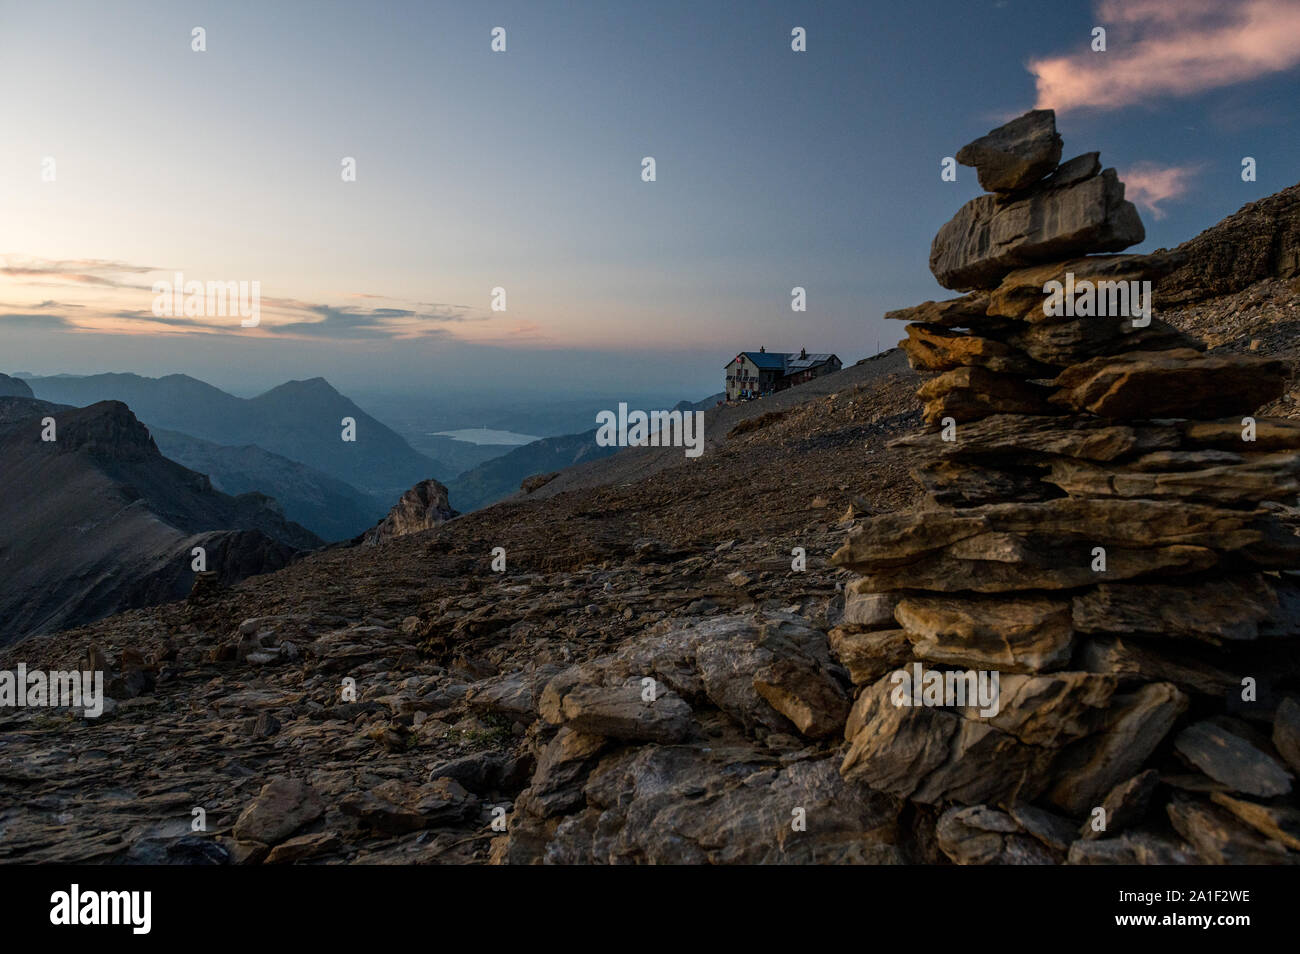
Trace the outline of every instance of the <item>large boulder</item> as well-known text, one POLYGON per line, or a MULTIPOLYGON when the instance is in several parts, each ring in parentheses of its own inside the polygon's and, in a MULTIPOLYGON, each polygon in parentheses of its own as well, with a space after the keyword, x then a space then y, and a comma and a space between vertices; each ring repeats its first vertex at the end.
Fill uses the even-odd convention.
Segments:
POLYGON ((1169 683, 1147 683, 1126 698, 1117 698, 1107 714, 1107 720, 1101 732, 1083 739, 1065 751, 1053 768, 1053 785, 1046 795, 1050 802, 1071 815, 1082 816, 1101 803, 1115 786, 1137 774, 1189 705, 1189 698, 1169 683))
POLYGON ((958 333, 938 324, 912 323, 906 327, 908 338, 899 342, 913 369, 929 371, 945 371, 964 366, 980 367, 990 371, 1043 377, 1044 368, 1007 344, 975 335, 958 333))
POLYGON ((1213 721, 1203 720, 1184 729, 1174 742, 1178 754, 1216 781, 1233 791, 1265 798, 1290 793, 1293 779, 1278 762, 1241 735, 1213 721))
POLYGON ((561 703, 563 724, 580 733, 625 741, 658 742, 674 742, 684 740, 692 731, 691 709, 688 704, 669 690, 651 696, 644 692, 640 679, 631 679, 622 686, 608 687, 577 687, 565 694, 561 703))
POLYGON ((985 720, 964 718, 959 709, 895 704, 899 682, 892 675, 861 691, 844 729, 850 745, 839 769, 845 779, 888 794, 931 805, 951 800, 969 804, 985 801, 998 802, 1019 792, 1031 797, 1041 791, 1049 750, 1021 743, 1014 735, 995 728, 985 720), (1000 766, 996 773, 987 770, 993 764, 1000 766))
POLYGON ((953 862, 960 865, 999 865, 1054 864, 1060 859, 1043 842, 1025 832, 1019 822, 1009 814, 981 805, 961 808, 953 807, 940 816, 936 828, 937 841, 941 851, 953 862))
POLYGON ((1206 355, 1188 348, 1167 351, 1136 352, 1098 357, 1066 369, 1054 382, 1059 389, 1049 400, 1073 411, 1087 412, 1106 418, 1213 417, 1248 414, 1284 393, 1290 374, 1289 363, 1281 359, 1241 355, 1206 355))
POLYGON ((1135 207, 1124 199, 1124 187, 1112 168, 1096 176, 1063 186, 1045 185, 1020 197, 1005 199, 987 193, 970 201, 935 235, 929 260, 932 273, 943 287, 964 291, 995 288, 1010 270, 1093 252, 1117 252, 1144 240, 1145 232, 1135 207))
POLYGON ((850 530, 846 543, 831 557, 834 564, 864 575, 876 591, 923 589, 944 593, 966 590, 985 593, 1080 587, 1098 583, 1098 571, 1092 570, 1095 546, 1106 548, 1105 580, 1111 582, 1153 573, 1173 574, 1199 571, 1216 566, 1224 554, 1237 554, 1263 568, 1293 566, 1300 557, 1300 541, 1272 514, 1189 503, 1103 498, 1060 498, 1034 503, 1002 503, 957 510, 932 510, 885 514, 863 522, 850 530))
POLYGON ((1072 283, 1076 297, 1086 289, 1085 281, 1105 294, 1106 308, 1096 308, 1096 314, 1089 316, 1092 321, 1107 314, 1118 315, 1120 309, 1109 307, 1109 286, 1102 283, 1118 283, 1151 280, 1167 273, 1185 261, 1186 255, 1179 252, 1161 252, 1147 255, 1135 254, 1090 255, 1021 268, 1009 272, 987 296, 985 308, 987 316, 1022 319, 1031 322, 1076 323, 1078 315, 1047 315, 1043 307, 1047 297, 1043 286, 1052 280, 1065 285, 1072 283))
POLYGON ((926 382, 916 393, 924 403, 924 418, 927 424, 937 424, 950 417, 958 422, 965 422, 996 414, 1050 414, 1054 411, 1046 401, 1049 392, 1016 376, 989 371, 982 367, 962 366, 946 372, 926 382))
POLYGON ((235 823, 233 833, 238 840, 273 846, 322 816, 326 810, 325 803, 310 785, 300 779, 280 776, 272 779, 264 785, 257 798, 246 807, 235 823))
POLYGON ((1039 596, 954 598, 945 596, 910 595, 901 601, 895 613, 898 622, 906 628, 916 656, 922 659, 949 665, 1014 672, 1034 672, 1063 667, 1070 659, 1073 633, 1069 601, 1039 596))
POLYGON ((1008 192, 1023 188, 1041 179, 1056 168, 1062 152, 1063 142, 1056 130, 1054 112, 1050 110, 1032 110, 963 147, 955 156, 959 163, 976 168, 981 187, 990 192, 1008 192))
POLYGON ((1280 618, 1285 611, 1275 587, 1266 577, 1255 575, 1237 575, 1185 584, 1147 582, 1137 583, 1104 583, 1074 596, 1072 609, 1073 625, 1080 632, 1149 635, 1172 639, 1193 639, 1215 644, 1224 642, 1256 639, 1267 620, 1280 618))

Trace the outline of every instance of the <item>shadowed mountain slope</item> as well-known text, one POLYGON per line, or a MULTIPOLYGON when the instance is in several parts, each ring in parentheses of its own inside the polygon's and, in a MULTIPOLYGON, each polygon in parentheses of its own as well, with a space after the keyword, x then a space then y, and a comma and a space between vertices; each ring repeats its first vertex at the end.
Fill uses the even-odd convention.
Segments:
MULTIPOLYGON (((473 467, 448 483, 452 504, 466 512, 486 506, 518 493, 526 478, 537 478, 536 486, 541 486, 543 477, 579 464, 597 461, 618 453, 622 449, 612 446, 602 447, 595 442, 597 431, 594 427, 586 432, 542 438, 473 467)), ((678 411, 711 410, 724 395, 720 393, 697 402, 681 401, 673 408, 678 411)))
POLYGON ((225 446, 166 429, 151 426, 150 431, 163 454, 190 469, 208 475, 216 489, 234 495, 261 491, 273 495, 287 518, 309 529, 328 542, 349 539, 370 528, 384 515, 391 504, 383 498, 370 496, 345 483, 306 465, 253 445, 225 446))
POLYGON ((35 415, 21 417, 13 407, 0 429, 0 456, 5 494, 0 495, 0 642, 85 622, 127 608, 185 596, 193 581, 190 550, 198 545, 207 549, 207 567, 229 582, 286 565, 296 552, 321 546, 322 541, 306 529, 283 518, 271 499, 257 493, 233 497, 214 490, 207 478, 163 457, 146 429, 123 403, 106 401, 86 408, 51 409, 43 402, 32 402, 35 415), (56 419, 56 441, 41 439, 45 414, 56 419))
POLYGON ((11 397, 30 398, 34 397, 33 393, 27 383, 21 379, 0 373, 0 397, 11 397))

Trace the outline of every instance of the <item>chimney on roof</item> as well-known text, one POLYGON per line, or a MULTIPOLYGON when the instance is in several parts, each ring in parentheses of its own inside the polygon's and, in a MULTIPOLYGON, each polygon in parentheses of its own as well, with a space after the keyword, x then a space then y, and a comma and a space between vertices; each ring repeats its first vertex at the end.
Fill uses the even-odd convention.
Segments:
POLYGON ((807 359, 807 355, 806 348, 801 348, 800 359, 807 359))
POLYGON ((765 353, 765 348, 764 346, 760 346, 760 353, 765 353))

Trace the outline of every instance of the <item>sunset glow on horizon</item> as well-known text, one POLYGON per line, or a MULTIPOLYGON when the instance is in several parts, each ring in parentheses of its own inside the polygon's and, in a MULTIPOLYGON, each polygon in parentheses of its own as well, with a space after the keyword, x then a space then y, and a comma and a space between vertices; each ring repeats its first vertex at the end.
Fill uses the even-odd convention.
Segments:
MULTIPOLYGON (((1251 0, 1232 15, 1196 0, 1173 19, 1152 3, 1020 9, 943 0, 923 22, 907 11, 864 5, 800 12, 809 52, 790 53, 791 10, 773 1, 736 11, 665 2, 650 9, 507 2, 486 13, 451 4, 218 6, 189 2, 157 7, 146 31, 95 3, 26 5, 0 1, 0 80, 32 93, 6 103, 6 144, 0 162, 0 334, 10 367, 50 373, 85 364, 71 358, 89 340, 124 339, 101 353, 106 362, 137 356, 128 369, 191 369, 195 374, 372 373, 377 366, 415 388, 429 371, 468 376, 466 355, 499 353, 493 374, 528 361, 531 381, 565 381, 585 354, 693 354, 671 370, 688 388, 738 348, 810 348, 856 360, 898 340, 881 315, 905 302, 943 296, 925 265, 934 228, 980 189, 968 169, 952 184, 939 180, 939 161, 1004 116, 1055 103, 1066 142, 1094 144, 1127 182, 1148 226, 1146 248, 1175 245, 1248 202, 1296 181, 1300 134, 1294 111, 1300 62, 1263 23, 1300 23, 1300 0, 1251 0), (154 283, 185 281, 259 284, 260 322, 248 328, 235 316, 156 314, 154 283), (964 74, 971 47, 1004 49, 975 84, 964 74), (1184 63, 1187 49, 1200 52, 1175 89, 1150 62, 1184 63), (1088 37, 1096 22, 1110 23, 1110 50, 1092 54, 1088 37), (1259 180, 1245 189, 1237 174, 1242 155, 1259 160, 1259 180), (510 31, 508 51, 492 52, 489 32, 500 21, 510 31), (791 314, 791 288, 807 288, 808 311, 791 314), (190 46, 196 24, 206 31, 203 52, 190 46), (640 177, 646 156, 657 161, 654 181, 640 177), (898 84, 900 72, 928 77, 926 83, 898 84)), ((609 378, 655 372, 634 362, 609 378)))

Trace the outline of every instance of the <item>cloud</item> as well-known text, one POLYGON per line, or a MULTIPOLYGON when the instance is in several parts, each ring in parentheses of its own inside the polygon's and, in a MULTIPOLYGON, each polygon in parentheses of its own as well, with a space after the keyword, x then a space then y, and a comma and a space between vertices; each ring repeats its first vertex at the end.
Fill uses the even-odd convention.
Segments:
POLYGON ((470 305, 436 302, 406 301, 389 296, 369 293, 355 292, 344 296, 348 298, 375 300, 404 303, 418 309, 430 319, 438 321, 462 321, 483 320, 482 309, 470 305))
POLYGON ((20 309, 38 311, 73 309, 83 308, 83 305, 64 301, 57 301, 50 298, 39 302, 24 303, 20 305, 10 303, 0 302, 0 310, 13 309, 20 309))
MULTIPOLYGON (((40 326, 67 331, 115 334, 195 334, 306 340, 405 340, 452 337, 451 327, 464 323, 490 320, 484 309, 455 304, 411 301, 359 291, 341 297, 387 303, 383 307, 350 306, 258 294, 260 322, 254 329, 240 326, 241 315, 158 315, 153 312, 154 291, 150 273, 158 273, 170 284, 176 272, 113 260, 87 259, 55 260, 9 255, 0 257, 0 288, 59 287, 61 297, 34 301, 0 302, 0 312, 7 311, 29 326, 40 326), (34 319, 47 309, 62 313, 58 321, 38 322, 34 319)), ((185 273, 186 280, 199 281, 212 277, 185 273)))
MULTIPOLYGON (((344 307, 302 302, 290 299, 263 299, 264 303, 279 311, 296 316, 295 320, 264 325, 266 333, 277 336, 346 339, 370 338, 375 339, 405 339, 446 336, 448 331, 443 325, 484 319, 464 313, 464 306, 437 305, 411 308, 372 308, 344 307)), ((357 297, 391 300, 379 295, 351 295, 357 297)))
POLYGON ((121 275, 139 275, 160 270, 152 266, 133 265, 119 261, 90 259, 54 260, 7 255, 0 259, 0 276, 18 279, 44 279, 44 281, 29 281, 22 284, 43 285, 71 283, 117 288, 135 288, 148 287, 122 280, 121 275))
POLYGON ((336 307, 327 305, 308 305, 307 312, 320 317, 316 320, 303 320, 279 324, 267 329, 277 335, 301 335, 332 338, 371 338, 424 337, 445 333, 444 329, 427 327, 429 323, 438 323, 457 320, 456 318, 404 309, 386 308, 369 309, 336 307))
POLYGON ((152 311, 140 309, 125 309, 109 312, 101 312, 101 316, 133 322, 141 322, 170 327, 191 330, 210 329, 217 332, 230 331, 234 323, 238 320, 238 316, 207 319, 195 317, 155 315, 152 311))
POLYGON ((1166 214, 1159 204, 1178 199, 1189 191, 1192 178, 1201 170, 1199 165, 1164 166, 1154 162, 1141 162, 1122 170, 1120 177, 1125 186, 1125 197, 1136 204, 1149 210, 1156 219, 1162 219, 1166 214))
POLYGON ((47 313, 0 313, 0 322, 7 326, 44 329, 57 328, 72 328, 72 324, 63 316, 47 313))
POLYGON ((1166 97, 1187 96, 1293 69, 1300 64, 1300 0, 1242 0, 1225 4, 1222 0, 1101 0, 1095 7, 1096 22, 1107 29, 1107 51, 1094 53, 1088 45, 1078 53, 1033 59, 1026 66, 1036 79, 1037 108, 1052 108, 1060 112, 1086 108, 1118 108, 1166 97))

